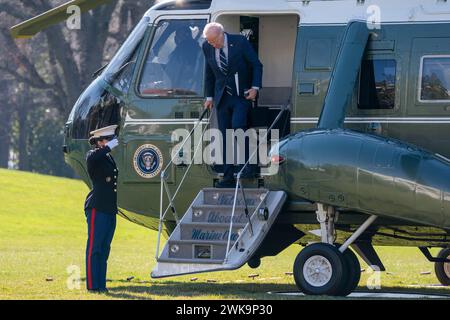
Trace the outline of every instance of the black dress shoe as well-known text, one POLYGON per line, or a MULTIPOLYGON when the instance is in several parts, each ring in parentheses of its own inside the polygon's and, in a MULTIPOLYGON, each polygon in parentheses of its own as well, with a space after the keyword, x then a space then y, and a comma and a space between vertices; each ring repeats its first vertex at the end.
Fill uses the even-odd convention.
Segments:
POLYGON ((235 188, 236 184, 236 181, 231 179, 225 179, 216 183, 215 187, 218 188, 235 188))

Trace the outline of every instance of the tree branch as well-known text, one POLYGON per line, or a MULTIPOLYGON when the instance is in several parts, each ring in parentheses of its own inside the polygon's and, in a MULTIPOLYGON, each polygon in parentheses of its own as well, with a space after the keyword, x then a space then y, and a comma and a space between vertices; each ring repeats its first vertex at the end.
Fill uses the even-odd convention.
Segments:
POLYGON ((2 12, 2 11, 9 15, 21 20, 26 20, 29 18, 25 13, 24 11, 19 9, 19 8, 12 6, 8 3, 3 3, 1 4, 0 5, 0 12, 2 12))
POLYGON ((23 81, 30 84, 32 86, 38 88, 48 88, 50 85, 40 76, 35 67, 29 60, 21 51, 17 45, 12 39, 7 29, 5 28, 0 28, 0 34, 2 34, 6 45, 9 49, 8 48, 8 52, 10 59, 5 59, 5 61, 11 61, 16 65, 16 70, 13 70, 4 65, 1 67, 6 71, 11 74, 18 77, 23 81), (26 77, 21 75, 17 70, 23 69, 28 76, 26 77))

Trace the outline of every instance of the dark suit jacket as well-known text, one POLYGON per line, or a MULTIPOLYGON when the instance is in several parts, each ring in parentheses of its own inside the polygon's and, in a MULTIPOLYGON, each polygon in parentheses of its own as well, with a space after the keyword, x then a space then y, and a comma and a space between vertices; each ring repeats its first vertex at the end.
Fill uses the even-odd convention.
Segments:
POLYGON ((86 159, 88 172, 93 184, 93 188, 88 195, 85 202, 85 209, 90 209, 94 208, 99 211, 104 213, 117 214, 117 186, 118 170, 115 162, 111 155, 107 155, 112 150, 106 146, 103 148, 99 148, 88 151, 86 159))
POLYGON ((206 61, 206 72, 205 85, 207 97, 213 97, 215 106, 219 106, 220 101, 225 90, 225 86, 228 85, 234 89, 236 88, 235 79, 235 73, 237 72, 239 76, 239 96, 244 97, 244 91, 256 87, 262 88, 262 81, 263 67, 256 53, 246 38, 241 35, 232 35, 227 33, 228 45, 228 75, 224 75, 217 63, 215 53, 215 48, 205 41, 203 45, 203 49, 206 61))

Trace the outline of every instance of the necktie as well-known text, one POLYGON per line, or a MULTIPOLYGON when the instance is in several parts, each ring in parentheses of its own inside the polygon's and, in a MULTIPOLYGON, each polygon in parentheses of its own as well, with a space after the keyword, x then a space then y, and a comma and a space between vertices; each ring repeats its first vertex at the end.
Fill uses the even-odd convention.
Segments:
MULTIPOLYGON (((228 63, 227 58, 223 49, 224 48, 220 48, 219 54, 220 58, 220 68, 222 72, 226 75, 228 74, 228 63)), ((228 95, 232 96, 233 94, 233 90, 230 86, 226 85, 226 91, 228 95)))
POLYGON ((226 75, 227 75, 228 71, 228 64, 226 56, 224 51, 221 47, 219 52, 220 54, 220 67, 222 72, 226 75))

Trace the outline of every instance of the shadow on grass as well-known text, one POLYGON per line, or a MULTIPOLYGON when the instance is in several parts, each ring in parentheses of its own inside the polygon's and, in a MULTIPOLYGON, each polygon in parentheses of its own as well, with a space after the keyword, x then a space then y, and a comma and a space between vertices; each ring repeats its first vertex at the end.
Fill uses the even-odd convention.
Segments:
MULTIPOLYGON (((162 299, 193 298, 200 299, 204 298, 211 299, 217 298, 218 299, 269 300, 306 299, 350 299, 343 297, 317 296, 310 296, 294 295, 290 296, 284 295, 270 294, 267 292, 299 292, 294 284, 258 283, 207 283, 203 282, 195 283, 177 282, 173 281, 167 282, 158 282, 142 281, 138 283, 122 281, 113 281, 127 283, 127 285, 120 285, 109 289, 108 296, 118 299, 147 299, 158 298, 162 299)), ((389 293, 430 294, 439 294, 450 295, 450 290, 444 287, 428 288, 414 288, 396 287, 384 287, 380 290, 369 290, 365 287, 359 287, 356 291, 360 292, 379 293, 389 293)), ((379 298, 375 297, 367 298, 349 298, 352 299, 372 300, 375 299, 386 299, 381 296, 379 298)))
POLYGON ((399 286, 383 287, 379 290, 369 290, 365 287, 358 287, 355 291, 362 292, 371 292, 378 293, 376 292, 389 293, 395 293, 414 294, 447 295, 450 299, 450 287, 447 287, 439 285, 435 285, 432 287, 403 287, 399 286))
POLYGON ((139 283, 133 283, 127 282, 129 285, 116 286, 109 289, 108 296, 121 299, 145 299, 147 295, 151 298, 150 296, 159 296, 165 299, 175 299, 178 297, 183 297, 201 298, 203 297, 223 299, 285 299, 289 297, 275 296, 267 293, 270 291, 284 292, 296 290, 296 285, 268 283, 210 283, 202 282, 196 283, 176 282, 172 281, 163 283, 159 282, 142 281, 139 283))

